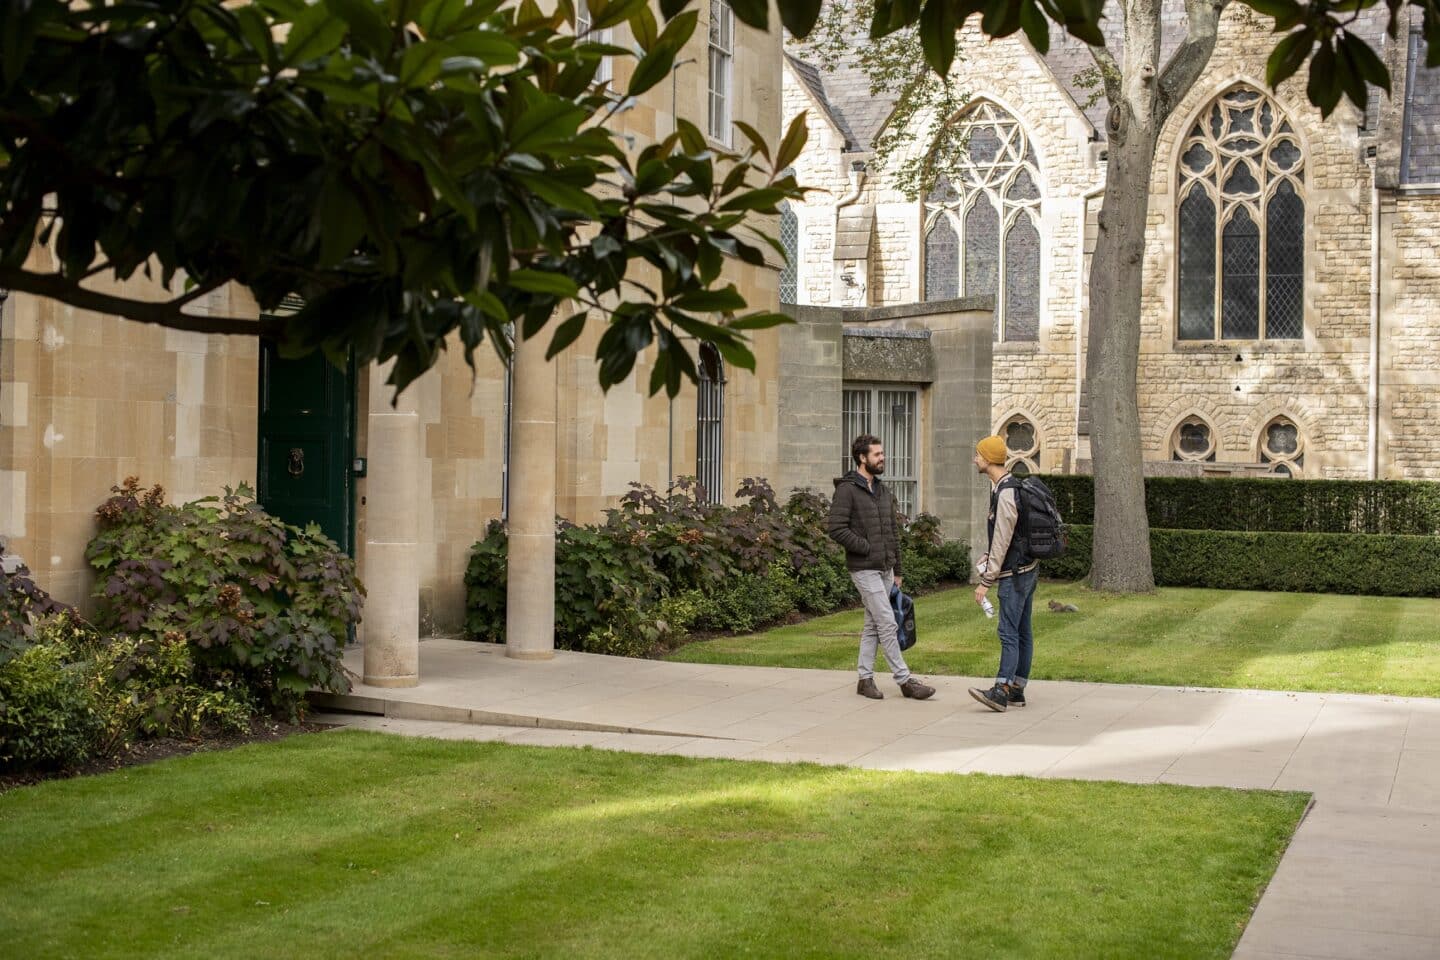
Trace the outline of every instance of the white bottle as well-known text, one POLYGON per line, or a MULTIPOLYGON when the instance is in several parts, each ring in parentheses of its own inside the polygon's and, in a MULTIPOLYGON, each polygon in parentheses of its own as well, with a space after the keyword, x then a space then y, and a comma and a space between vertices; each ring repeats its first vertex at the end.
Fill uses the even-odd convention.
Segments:
POLYGON ((993 605, 987 597, 982 598, 981 605, 984 612, 987 618, 993 618, 995 613, 993 605))

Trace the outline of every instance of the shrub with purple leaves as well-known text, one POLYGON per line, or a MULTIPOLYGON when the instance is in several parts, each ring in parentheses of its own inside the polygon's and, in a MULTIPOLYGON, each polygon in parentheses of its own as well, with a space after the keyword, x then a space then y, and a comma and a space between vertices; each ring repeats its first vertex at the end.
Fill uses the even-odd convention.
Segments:
POLYGON ((87 547, 87 558, 98 574, 96 625, 134 635, 181 634, 191 647, 198 672, 240 677, 256 700, 286 717, 297 716, 309 688, 345 693, 350 687, 340 662, 348 631, 359 622, 364 590, 355 575, 354 562, 313 524, 302 530, 264 512, 246 486, 180 506, 167 505, 160 486, 143 491, 135 478, 128 478, 96 512, 100 531, 87 547))
MULTIPOLYGON (((67 605, 55 600, 35 583, 28 568, 22 563, 6 562, 4 551, 0 548, 0 666, 19 655, 32 645, 36 622, 46 616, 68 610, 67 605)), ((12 554, 10 560, 16 559, 12 554)))

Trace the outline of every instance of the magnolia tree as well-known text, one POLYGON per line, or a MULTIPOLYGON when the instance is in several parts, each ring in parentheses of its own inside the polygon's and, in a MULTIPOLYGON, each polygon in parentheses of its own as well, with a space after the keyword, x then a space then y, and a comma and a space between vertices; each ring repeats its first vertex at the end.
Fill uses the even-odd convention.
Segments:
POLYGON ((454 333, 469 360, 487 341, 504 354, 509 326, 528 339, 565 311, 549 339, 551 356, 574 340, 592 314, 607 325, 599 346, 599 378, 606 387, 627 377, 640 350, 658 344, 650 389, 674 392, 696 369, 679 336, 712 342, 732 365, 754 366, 744 332, 785 321, 774 312, 752 312, 724 273, 727 256, 758 266, 778 243, 756 224, 801 191, 784 171, 803 147, 804 124, 795 124, 773 152, 754 129, 737 123, 749 146, 735 154, 716 152, 696 127, 681 119, 670 136, 635 153, 611 127, 613 118, 669 75, 698 21, 695 10, 671 10, 662 26, 645 0, 589 0, 589 32, 575 37, 569 0, 547 13, 534 3, 493 0, 256 0, 163 0, 118 4, 27 0, 0 9, 0 285, 106 313, 183 330, 274 336, 293 350, 353 351, 360 361, 396 359, 391 381, 398 390, 429 368, 454 333), (260 319, 197 314, 193 303, 231 281, 248 287, 266 315, 260 319), (156 276, 173 294, 160 302, 102 290, 89 281, 102 274, 125 279, 138 272, 156 276), (604 57, 633 59, 627 88, 615 91, 593 82, 604 57), (595 42, 595 35, 627 23, 634 48, 595 42), (291 295, 304 300, 299 314, 277 319, 267 314, 291 295), (53 269, 32 255, 37 243, 53 246, 53 269))

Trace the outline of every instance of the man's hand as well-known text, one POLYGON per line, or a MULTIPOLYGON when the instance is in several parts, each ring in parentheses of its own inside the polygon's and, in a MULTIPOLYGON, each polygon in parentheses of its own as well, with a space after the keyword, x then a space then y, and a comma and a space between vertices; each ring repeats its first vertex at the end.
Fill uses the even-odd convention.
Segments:
POLYGON ((985 598, 988 592, 989 587, 983 584, 976 587, 974 598, 977 605, 982 605, 985 598))
POLYGON ((893 581, 896 588, 898 589, 902 588, 903 580, 902 576, 895 576, 893 581))

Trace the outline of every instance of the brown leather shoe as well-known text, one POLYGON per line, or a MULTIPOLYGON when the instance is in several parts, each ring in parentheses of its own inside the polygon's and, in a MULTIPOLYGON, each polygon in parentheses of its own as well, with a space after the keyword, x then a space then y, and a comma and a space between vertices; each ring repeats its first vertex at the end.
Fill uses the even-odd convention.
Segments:
POLYGON ((917 680, 912 677, 899 687, 904 697, 920 700, 928 699, 936 692, 935 688, 927 685, 917 680))
POLYGON ((860 679, 857 684, 857 694, 871 699, 883 699, 883 695, 877 688, 873 678, 867 678, 865 679, 860 679))

